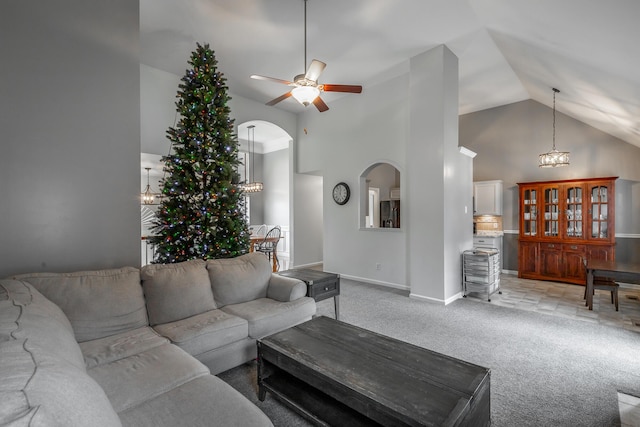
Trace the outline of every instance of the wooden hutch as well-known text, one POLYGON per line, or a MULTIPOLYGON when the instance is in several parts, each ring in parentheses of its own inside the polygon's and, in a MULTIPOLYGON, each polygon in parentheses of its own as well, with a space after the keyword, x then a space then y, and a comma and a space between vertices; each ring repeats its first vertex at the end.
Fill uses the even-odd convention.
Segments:
POLYGON ((615 181, 617 177, 519 183, 519 230, 518 277, 522 278, 558 281, 584 285, 586 280, 584 259, 592 259, 615 260, 615 181))

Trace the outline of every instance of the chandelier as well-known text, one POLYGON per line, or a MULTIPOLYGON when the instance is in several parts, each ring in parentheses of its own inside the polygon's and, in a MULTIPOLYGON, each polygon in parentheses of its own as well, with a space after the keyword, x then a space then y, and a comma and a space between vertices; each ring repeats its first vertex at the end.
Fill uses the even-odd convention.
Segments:
POLYGON ((151 168, 147 167, 144 168, 147 172, 147 184, 145 190, 142 194, 142 200, 145 205, 149 205, 154 203, 154 198, 155 196, 153 192, 151 191, 149 173, 151 168))
POLYGON ((241 189, 246 193, 255 193, 263 191, 263 183, 253 181, 254 177, 254 167, 255 137, 255 125, 251 125, 247 127, 248 139, 247 138, 251 167, 251 172, 250 176, 247 176, 246 160, 244 165, 245 169, 245 183, 240 185, 241 189))
POLYGON ((556 150, 555 139, 556 117, 556 93, 561 92, 557 89, 552 87, 553 93, 553 143, 552 150, 548 152, 539 155, 539 167, 549 168, 547 167, 569 166, 569 152, 561 152, 556 150))

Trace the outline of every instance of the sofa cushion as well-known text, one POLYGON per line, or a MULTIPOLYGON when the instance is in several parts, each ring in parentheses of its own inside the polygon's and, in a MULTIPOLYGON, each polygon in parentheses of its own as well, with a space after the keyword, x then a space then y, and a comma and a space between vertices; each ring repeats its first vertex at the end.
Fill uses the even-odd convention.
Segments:
POLYGON ((231 315, 221 310, 216 309, 182 320, 154 327, 157 331, 190 354, 195 356, 240 340, 246 339, 248 335, 248 323, 245 319, 231 315))
POLYGON ((81 342, 100 338, 148 325, 145 303, 140 282, 140 271, 132 266, 118 269, 109 269, 93 271, 82 271, 70 273, 36 273, 13 276, 17 279, 29 282, 46 297, 61 308, 71 323, 77 341, 81 342))
POLYGON ((231 304, 238 304, 267 296, 267 289, 272 272, 267 258, 261 253, 255 252, 234 258, 207 260, 206 265, 210 279, 214 297, 219 307, 231 304))
POLYGON ((0 342, 7 341, 12 339, 29 340, 31 346, 62 360, 84 371, 85 367, 82 354, 74 336, 73 330, 68 320, 59 307, 47 299, 32 286, 25 282, 14 280, 0 280, 0 290, 6 299, 0 302, 0 342))
POLYGON ((149 319, 152 326, 184 319, 216 308, 208 274, 203 260, 192 260, 173 264, 153 264, 144 266, 141 271, 141 276, 148 309, 149 319))
POLYGON ((256 339, 264 338, 263 337, 280 331, 310 319, 316 313, 316 304, 312 297, 304 297, 288 302, 281 302, 268 298, 262 298, 239 304, 229 305, 222 308, 223 311, 243 318, 247 320, 249 324, 249 337, 256 339))
POLYGON ((131 331, 127 331, 119 334, 95 340, 80 343, 80 348, 84 356, 85 364, 88 369, 104 364, 119 360, 164 344, 169 342, 166 338, 162 337, 150 327, 143 327, 131 331))
POLYGON ((80 427, 89 426, 121 426, 120 420, 101 387, 82 369, 76 367, 62 359, 58 358, 56 354, 39 347, 32 338, 11 339, 0 343, 0 401, 0 425, 80 427))
POLYGON ((177 346, 167 343, 133 355, 91 368, 87 371, 90 376, 94 378, 103 389, 117 412, 126 410, 158 396, 195 378, 209 374, 208 368, 196 359, 185 352, 177 346))
POLYGON ((219 378, 211 375, 206 375, 186 383, 142 404, 119 413, 124 426, 141 427, 207 426, 269 427, 273 425, 265 414, 236 390, 219 378))

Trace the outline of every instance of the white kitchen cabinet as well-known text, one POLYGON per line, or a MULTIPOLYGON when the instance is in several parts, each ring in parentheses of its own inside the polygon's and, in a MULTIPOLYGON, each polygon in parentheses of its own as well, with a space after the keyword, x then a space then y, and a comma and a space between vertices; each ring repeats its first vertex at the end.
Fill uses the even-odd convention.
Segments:
POLYGON ((502 207, 503 183, 499 180, 492 181, 482 181, 474 182, 474 215, 494 215, 501 216, 503 212, 502 207))

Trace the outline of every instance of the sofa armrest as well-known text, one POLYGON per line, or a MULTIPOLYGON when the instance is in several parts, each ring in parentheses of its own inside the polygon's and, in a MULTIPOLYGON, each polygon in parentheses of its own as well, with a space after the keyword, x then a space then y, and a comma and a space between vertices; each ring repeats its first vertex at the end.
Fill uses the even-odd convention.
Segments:
POLYGON ((307 288, 306 283, 298 279, 287 277, 272 273, 267 290, 267 297, 275 300, 284 302, 293 301, 305 296, 307 292, 307 288))

